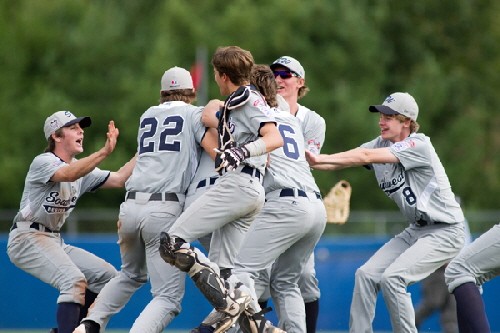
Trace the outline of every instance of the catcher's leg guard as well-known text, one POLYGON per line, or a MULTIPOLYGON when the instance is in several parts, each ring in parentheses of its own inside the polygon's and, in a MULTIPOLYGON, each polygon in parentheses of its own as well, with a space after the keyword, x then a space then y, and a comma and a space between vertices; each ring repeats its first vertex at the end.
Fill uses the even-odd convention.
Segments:
POLYGON ((250 302, 250 296, 246 295, 235 297, 231 297, 228 293, 222 280, 214 269, 209 266, 209 260, 200 252, 196 250, 183 240, 178 238, 173 240, 167 233, 162 232, 160 236, 160 254, 163 259, 170 264, 178 268, 183 272, 187 272, 198 288, 216 310, 224 313, 232 317, 237 317, 243 312, 250 302))
POLYGON ((286 332, 272 325, 272 323, 264 317, 264 314, 272 310, 268 307, 259 312, 251 314, 252 311, 246 311, 240 316, 238 321, 241 329, 244 333, 286 333, 286 332))

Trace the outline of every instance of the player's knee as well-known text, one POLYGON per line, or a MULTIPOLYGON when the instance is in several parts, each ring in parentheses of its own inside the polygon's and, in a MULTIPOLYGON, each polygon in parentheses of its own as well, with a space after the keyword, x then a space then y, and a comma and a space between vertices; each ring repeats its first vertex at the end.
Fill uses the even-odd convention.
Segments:
POLYGON ((363 266, 362 266, 358 268, 355 273, 355 279, 360 281, 369 280, 373 280, 373 275, 369 269, 367 269, 363 266))
POLYGON ((405 289, 407 284, 401 277, 400 275, 391 272, 385 271, 381 276, 380 281, 380 285, 381 289, 389 292, 392 293, 396 290, 405 289))
POLYGON ((465 264, 467 263, 457 260, 452 260, 446 268, 445 273, 445 282, 447 286, 450 293, 453 293, 456 288, 461 285, 465 283, 470 283, 468 282, 476 283, 476 277, 469 267, 465 264))
POLYGON ((88 289, 92 290, 94 292, 99 293, 106 283, 110 281, 114 277, 118 276, 119 272, 109 263, 105 262, 102 267, 101 271, 95 272, 93 273, 92 277, 87 280, 88 285, 88 289))
POLYGON ((82 277, 76 277, 70 280, 64 284, 60 287, 60 294, 58 298, 58 303, 77 303, 83 305, 85 304, 85 294, 87 286, 87 283, 82 273, 82 277))

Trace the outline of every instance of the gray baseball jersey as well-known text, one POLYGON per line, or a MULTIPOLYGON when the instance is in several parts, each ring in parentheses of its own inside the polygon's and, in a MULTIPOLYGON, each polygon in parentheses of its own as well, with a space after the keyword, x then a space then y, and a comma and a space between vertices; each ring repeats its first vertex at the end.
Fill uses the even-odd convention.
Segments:
POLYGON ((355 284, 351 305, 350 332, 374 332, 371 326, 374 316, 378 290, 382 291, 394 332, 407 332, 416 333, 414 310, 410 294, 406 291, 408 286, 423 279, 456 256, 463 246, 465 239, 463 214, 452 192, 451 187, 442 165, 428 137, 422 134, 412 134, 404 140, 393 144, 389 141, 378 138, 361 146, 368 148, 389 147, 390 151, 399 159, 400 163, 387 163, 371 164, 380 187, 398 206, 410 224, 405 230, 390 240, 356 271, 355 284))
POLYGON ((39 155, 33 160, 25 180, 25 185, 18 214, 14 217, 14 222, 36 222, 41 224, 53 231, 59 231, 74 208, 78 199, 83 193, 94 190, 104 183, 109 176, 110 172, 101 170, 97 168, 85 176, 73 182, 51 182, 50 179, 59 168, 68 165, 53 153, 48 152, 39 155))
POLYGON ((200 144, 206 130, 201 122, 201 108, 177 101, 151 107, 140 118, 138 137, 138 155, 135 167, 126 185, 127 193, 125 202, 121 204, 118 228, 120 250, 122 265, 118 276, 110 281, 101 292, 89 313, 87 318, 105 327, 111 316, 119 311, 128 301, 133 293, 147 281, 149 276, 153 298, 135 321, 129 332, 160 333, 180 311, 185 284, 185 274, 173 266, 165 264, 158 251, 160 243, 159 237, 161 232, 167 232, 182 211, 186 192, 199 162, 200 144))
MULTIPOLYGON (((185 210, 169 231, 170 235, 182 238, 189 243, 219 229, 219 233, 214 233, 210 244, 209 260, 215 263, 221 268, 234 268, 234 258, 238 251, 245 233, 264 203, 264 190, 261 184, 261 178, 264 173, 267 155, 249 158, 234 171, 225 172, 217 181, 214 186, 203 194, 185 210)), ((238 107, 230 112, 229 127, 234 139, 239 145, 259 139, 259 130, 264 123, 275 121, 262 95, 251 89, 249 100, 243 105, 238 107)))
POLYGON ((393 144, 387 140, 383 140, 379 137, 360 146, 366 148, 375 148, 388 147, 391 151, 401 162, 396 164, 371 164, 380 188, 394 201, 410 223, 414 223, 421 220, 431 223, 437 222, 452 223, 464 222, 464 215, 453 193, 446 173, 428 137, 419 133, 414 133, 404 140, 393 144))
POLYGON ((66 302, 84 304, 85 290, 81 287, 87 285, 88 289, 95 293, 99 292, 110 279, 117 274, 116 269, 110 264, 91 253, 64 243, 59 231, 74 208, 78 199, 83 193, 95 190, 101 186, 109 176, 110 172, 101 170, 97 168, 85 176, 73 182, 53 182, 49 180, 58 169, 68 165, 53 153, 43 153, 34 158, 27 175, 19 211, 14 219, 14 224, 9 236, 7 251, 10 259, 16 266, 60 291, 57 302, 62 304, 66 302))
MULTIPOLYGON (((304 138, 299 120, 288 112, 278 111, 275 115, 279 129, 284 141, 284 145, 270 153, 270 160, 264 180, 266 192, 266 202, 262 210, 252 224, 244 240, 236 261, 235 276, 249 288, 254 300, 263 292, 259 285, 254 285, 254 281, 261 271, 273 267, 272 273, 273 299, 280 322, 279 326, 289 332, 305 332, 305 315, 303 302, 298 283, 301 273, 325 227, 326 221, 326 212, 305 156, 304 138)), ((254 307, 258 306, 255 302, 254 307)))
POLYGON ((199 145, 206 130, 201 122, 201 115, 202 107, 196 107, 179 101, 174 102, 168 102, 158 106, 151 107, 141 116, 138 137, 138 156, 133 173, 126 184, 127 191, 154 193, 160 192, 185 193, 194 175, 198 162, 201 150, 199 145))

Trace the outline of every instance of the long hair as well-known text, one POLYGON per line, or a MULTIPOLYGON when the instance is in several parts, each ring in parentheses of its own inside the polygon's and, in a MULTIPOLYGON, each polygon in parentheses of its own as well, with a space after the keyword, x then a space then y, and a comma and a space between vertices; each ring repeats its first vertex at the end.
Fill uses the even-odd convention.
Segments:
POLYGON ((221 75, 223 74, 227 75, 233 84, 241 86, 250 81, 250 76, 254 61, 252 54, 248 51, 236 46, 218 47, 212 58, 211 63, 215 70, 217 70, 221 75))
MULTIPOLYGON (((53 152, 55 149, 55 141, 52 136, 49 136, 48 141, 47 147, 45 148, 44 152, 53 152)), ((56 136, 57 137, 62 137, 63 135, 63 128, 59 128, 59 129, 54 132, 54 133, 56 136)))
POLYGON ((277 90, 277 84, 273 72, 268 65, 256 64, 252 68, 250 81, 260 92, 265 98, 268 105, 272 107, 277 107, 278 103, 276 98, 277 90))

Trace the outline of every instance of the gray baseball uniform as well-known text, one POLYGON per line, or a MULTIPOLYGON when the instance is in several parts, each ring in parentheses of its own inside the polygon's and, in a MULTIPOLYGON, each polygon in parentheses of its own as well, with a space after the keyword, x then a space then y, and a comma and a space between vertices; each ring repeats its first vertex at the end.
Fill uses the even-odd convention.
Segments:
MULTIPOLYGON (((279 129, 284 141, 284 146, 270 153, 270 160, 264 180, 264 186, 266 190, 266 201, 263 208, 252 224, 249 231, 246 235, 237 258, 234 275, 249 288, 254 300, 263 290, 254 290, 254 280, 261 270, 270 268, 273 264, 272 295, 280 322, 280 327, 290 333, 306 331, 304 305, 298 283, 303 268, 325 228, 326 220, 325 208, 305 157, 304 139, 300 122, 288 112, 277 111, 275 115, 279 129)), ((256 301, 253 306, 259 309, 256 301)))
MULTIPOLYGON (((324 118, 317 113, 304 106, 299 104, 299 107, 295 117, 299 120, 303 136, 306 149, 318 155, 324 142, 325 138, 326 127, 324 118)), ((320 290, 316 276, 314 251, 304 266, 299 282, 300 291, 305 303, 314 301, 320 298, 320 290)), ((255 281, 257 290, 261 290, 260 300, 266 300, 270 298, 269 281, 270 277, 267 272, 263 272, 255 281)))
POLYGON ((103 287, 117 272, 113 266, 102 259, 80 248, 65 244, 59 232, 80 196, 86 192, 94 191, 100 187, 109 176, 110 172, 96 168, 89 174, 73 182, 55 182, 49 181, 57 170, 67 164, 50 151, 39 155, 34 159, 27 174, 19 211, 15 217, 13 226, 9 234, 7 252, 10 259, 16 266, 60 291, 57 303, 78 303, 83 305, 85 301, 85 286, 94 293, 99 293, 103 287))
MULTIPOLYGON (((210 261, 217 264, 219 268, 234 268, 234 259, 241 245, 243 237, 264 203, 264 190, 261 184, 265 169, 266 155, 247 158, 235 171, 227 171, 220 177, 212 188, 204 193, 186 209, 169 230, 169 235, 181 238, 189 243, 214 231, 220 229, 220 232, 214 233, 211 242, 209 256, 210 261)), ((247 102, 230 113, 229 125, 234 139, 237 143, 241 144, 257 140, 259 136, 259 130, 263 123, 275 122, 264 99, 258 92, 251 90, 250 96, 247 102)))
POLYGON ((118 227, 119 242, 122 265, 118 276, 110 281, 102 291, 86 319, 91 320, 105 327, 111 315, 115 314, 127 303, 134 292, 150 279, 153 298, 135 321, 130 332, 161 332, 181 310, 181 301, 184 294, 185 273, 172 266, 165 264, 158 251, 160 242, 159 237, 162 231, 166 232, 182 212, 186 192, 191 181, 198 163, 200 148, 199 144, 206 130, 201 122, 201 108, 179 101, 174 101, 151 107, 141 116, 138 135, 138 155, 135 168, 126 185, 127 193, 121 206, 118 227))
POLYGON ((393 143, 379 137, 361 146, 367 148, 389 147, 390 151, 399 159, 400 163, 389 163, 371 164, 380 188, 395 202, 410 224, 404 231, 394 237, 381 248, 363 265, 356 271, 354 291, 351 305, 350 332, 354 333, 365 332, 374 332, 371 326, 375 313, 375 306, 378 291, 382 290, 385 302, 388 308, 394 332, 417 332, 411 295, 407 292, 407 286, 419 281, 452 259, 460 250, 464 243, 464 215, 453 193, 444 169, 428 137, 423 134, 414 133, 402 141, 393 143))

